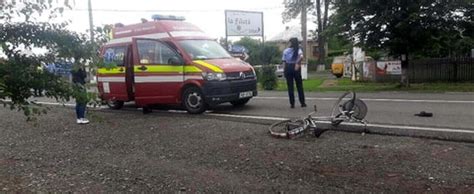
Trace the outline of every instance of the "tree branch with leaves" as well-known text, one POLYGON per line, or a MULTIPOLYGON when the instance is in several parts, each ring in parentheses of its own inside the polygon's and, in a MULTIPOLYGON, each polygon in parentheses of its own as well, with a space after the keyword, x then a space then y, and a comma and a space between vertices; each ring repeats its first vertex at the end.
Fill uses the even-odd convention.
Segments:
POLYGON ((296 18, 301 15, 302 6, 305 6, 309 13, 317 17, 315 22, 317 25, 317 29, 311 30, 309 31, 314 34, 315 39, 318 43, 318 49, 320 62, 325 60, 326 52, 325 48, 327 37, 325 32, 329 24, 328 19, 329 14, 329 10, 331 2, 330 0, 300 0, 290 1, 286 0, 288 1, 284 1, 285 10, 282 14, 283 22, 288 22, 291 20, 296 18))
MULTIPOLYGON (((466 55, 472 47, 474 35, 473 31, 474 27, 473 17, 474 3, 470 0, 444 1, 422 0, 365 1, 358 0, 340 0, 335 2, 334 6, 335 10, 335 15, 332 19, 335 28, 340 30, 338 34, 342 35, 364 49, 383 50, 387 51, 390 55, 402 59, 402 77, 407 78, 408 63, 408 59, 420 57, 449 57, 466 55)), ((401 80, 403 85, 408 85, 408 80, 401 80)))
POLYGON ((20 110, 24 112, 28 119, 37 114, 45 113, 47 108, 43 108, 30 99, 33 95, 32 88, 39 88, 44 89, 46 97, 53 98, 59 101, 66 101, 73 97, 74 93, 70 83, 66 80, 60 77, 43 70, 43 65, 57 62, 58 59, 65 59, 73 61, 77 65, 87 63, 94 64, 99 60, 97 53, 100 44, 105 41, 106 30, 102 28, 98 28, 99 33, 94 37, 95 41, 91 42, 89 37, 85 35, 70 31, 64 28, 69 24, 66 22, 57 23, 45 22, 40 22, 35 18, 45 18, 52 19, 61 15, 64 10, 72 7, 68 0, 59 1, 45 0, 38 1, 24 0, 5 0, 0 2, 1 9, 0 16, 0 44, 1 52, 6 57, 0 57, 0 103, 13 109, 20 110), (33 52, 32 49, 40 49, 46 52, 33 52))

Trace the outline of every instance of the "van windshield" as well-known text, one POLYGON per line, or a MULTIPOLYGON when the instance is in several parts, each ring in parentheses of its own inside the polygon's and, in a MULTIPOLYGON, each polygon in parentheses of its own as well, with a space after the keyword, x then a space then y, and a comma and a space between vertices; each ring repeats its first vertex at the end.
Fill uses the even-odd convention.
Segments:
POLYGON ((181 40, 183 41, 179 41, 180 46, 190 55, 193 60, 204 60, 211 59, 228 58, 232 58, 229 54, 221 45, 214 41, 210 40, 181 40))

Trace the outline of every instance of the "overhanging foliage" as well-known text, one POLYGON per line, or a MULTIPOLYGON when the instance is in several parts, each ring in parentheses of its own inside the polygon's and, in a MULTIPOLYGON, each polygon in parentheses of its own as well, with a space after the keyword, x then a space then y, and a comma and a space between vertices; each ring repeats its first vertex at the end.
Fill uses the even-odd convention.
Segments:
POLYGON ((74 96, 74 91, 68 81, 58 76, 51 74, 44 70, 42 65, 56 62, 59 59, 66 59, 74 62, 75 66, 83 65, 87 63, 91 64, 95 64, 98 60, 97 52, 100 44, 104 42, 105 32, 102 28, 95 29, 99 32, 92 42, 90 37, 66 30, 67 22, 54 23, 52 22, 39 22, 35 18, 45 18, 54 19, 61 15, 64 9, 72 8, 68 0, 59 1, 45 0, 36 1, 22 0, 5 0, 0 3, 1 7, 0 14, 0 47, 4 57, 0 57, 0 102, 12 109, 23 110, 30 120, 32 113, 38 114, 45 113, 46 109, 42 108, 35 104, 31 99, 33 95, 33 90, 44 90, 46 96, 61 101, 65 101, 74 96))

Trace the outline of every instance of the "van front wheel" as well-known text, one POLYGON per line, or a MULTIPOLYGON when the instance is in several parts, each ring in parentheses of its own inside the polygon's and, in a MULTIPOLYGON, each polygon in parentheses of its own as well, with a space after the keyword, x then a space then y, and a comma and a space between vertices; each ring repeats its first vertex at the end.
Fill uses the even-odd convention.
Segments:
POLYGON ((202 92, 199 88, 195 87, 190 87, 186 89, 185 89, 182 96, 183 104, 188 113, 193 114, 199 114, 205 111, 206 110, 208 105, 205 101, 204 96, 202 92))

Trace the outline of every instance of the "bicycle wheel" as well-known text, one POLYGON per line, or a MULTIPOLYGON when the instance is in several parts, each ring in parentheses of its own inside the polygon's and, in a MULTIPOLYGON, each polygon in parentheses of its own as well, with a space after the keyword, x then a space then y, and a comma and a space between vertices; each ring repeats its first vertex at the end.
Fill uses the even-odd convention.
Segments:
MULTIPOLYGON (((348 117, 355 118, 359 120, 363 120, 364 119, 366 115, 368 110, 367 106, 361 99, 357 98, 355 93, 353 92, 347 92, 340 96, 334 105, 332 109, 331 117, 336 118, 344 117, 348 117), (349 100, 343 102, 342 100, 347 97, 349 97, 349 100), (352 113, 350 114, 347 113, 352 113)), ((332 122, 332 123, 335 127, 336 126, 342 122, 342 120, 337 120, 337 119, 332 122)))
POLYGON ((335 103, 332 108, 331 115, 331 117, 335 118, 339 117, 345 113, 341 112, 342 109, 341 108, 343 105, 343 103, 341 103, 344 98, 350 94, 351 94, 350 99, 349 101, 354 100, 355 96, 355 93, 353 92, 345 92, 344 94, 339 97, 335 103))
POLYGON ((351 116, 359 120, 363 120, 367 114, 368 109, 366 104, 361 100, 357 98, 353 100, 355 101, 346 101, 343 105, 342 107, 344 111, 348 111, 348 112, 352 111, 353 112, 351 116))
POLYGON ((278 138, 289 138, 287 139, 293 138, 297 136, 303 132, 305 128, 304 127, 304 121, 302 120, 283 120, 285 121, 280 121, 273 124, 269 127, 269 131, 272 136, 278 138))

